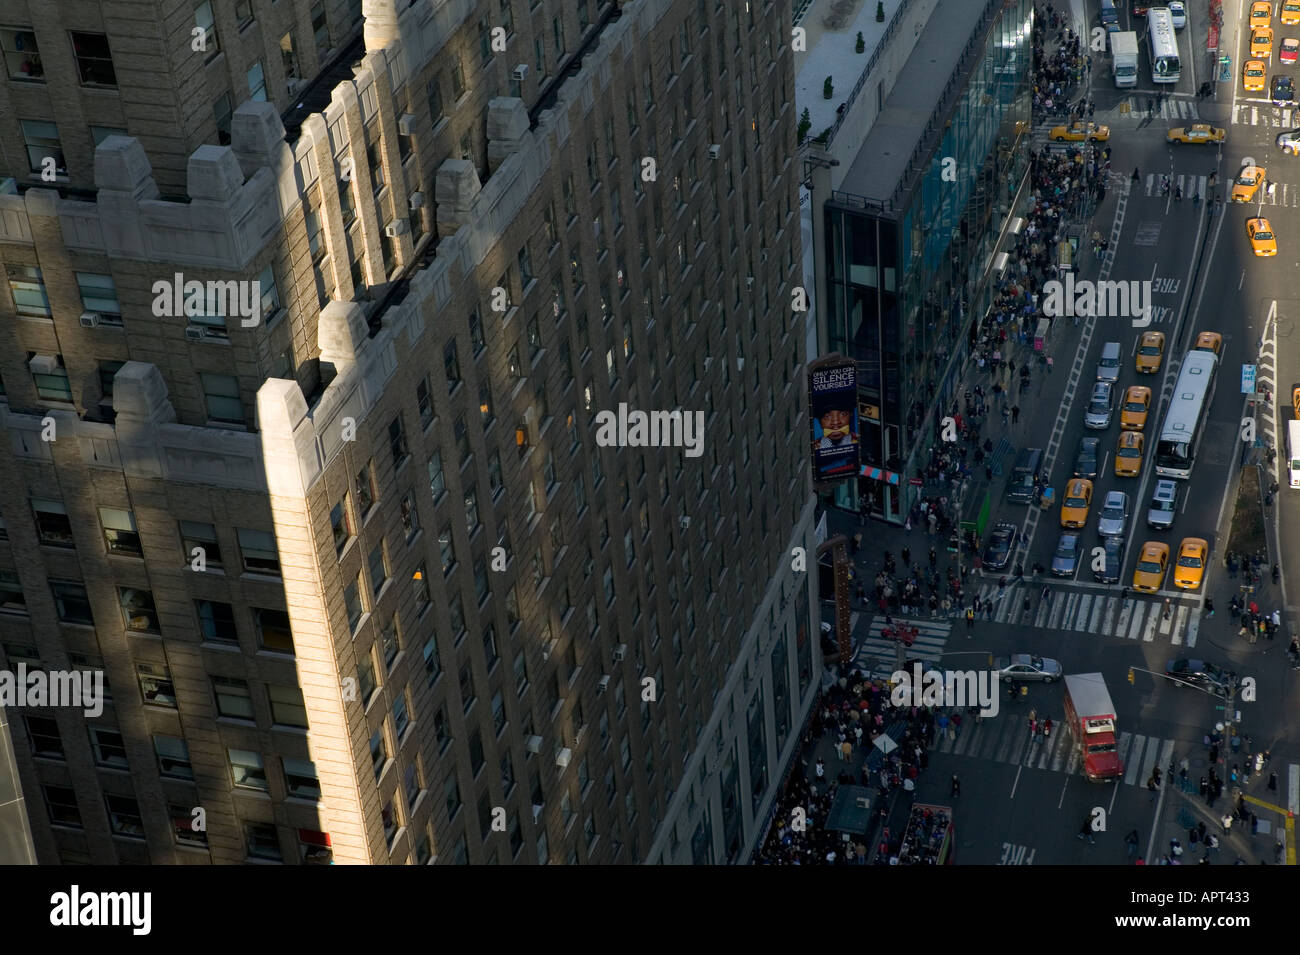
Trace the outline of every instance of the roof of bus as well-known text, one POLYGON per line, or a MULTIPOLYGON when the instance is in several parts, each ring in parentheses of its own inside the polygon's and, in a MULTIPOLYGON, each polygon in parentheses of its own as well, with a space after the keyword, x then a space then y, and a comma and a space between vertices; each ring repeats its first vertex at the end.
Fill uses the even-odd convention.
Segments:
POLYGON ((1185 440, 1190 436, 1200 416, 1203 402, 1208 392, 1218 360, 1214 353, 1207 351, 1191 351, 1184 358, 1161 432, 1161 440, 1185 440))

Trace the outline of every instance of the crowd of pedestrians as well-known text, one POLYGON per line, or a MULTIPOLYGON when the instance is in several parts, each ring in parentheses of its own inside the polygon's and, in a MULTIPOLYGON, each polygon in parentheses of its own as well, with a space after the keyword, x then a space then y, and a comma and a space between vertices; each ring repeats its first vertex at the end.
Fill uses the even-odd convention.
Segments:
POLYGON ((1071 104, 1071 96, 1076 89, 1084 87, 1091 65, 1091 58, 1083 48, 1079 34, 1067 27, 1064 13, 1057 13, 1050 2, 1037 10, 1033 35, 1034 77, 1033 96, 1034 113, 1091 115, 1091 107, 1083 108, 1071 104), (1046 54, 1047 37, 1054 37, 1057 47, 1053 54, 1046 54))
POLYGON ((804 737, 802 771, 795 771, 780 797, 769 832, 757 855, 756 863, 780 865, 867 864, 873 830, 879 839, 875 861, 883 865, 899 851, 902 833, 890 835, 887 824, 890 795, 900 791, 910 802, 919 776, 929 764, 929 752, 943 733, 955 739, 961 730, 962 715, 933 707, 894 708, 888 699, 889 686, 854 669, 829 687, 815 709, 804 737), (876 815, 867 833, 848 835, 828 830, 826 823, 836 795, 841 785, 860 785, 876 791, 876 815), (837 754, 828 765, 824 758, 807 765, 818 742, 829 742, 837 754), (877 747, 877 740, 888 730, 894 747, 877 747), (870 766, 872 753, 879 750, 878 765, 870 766))

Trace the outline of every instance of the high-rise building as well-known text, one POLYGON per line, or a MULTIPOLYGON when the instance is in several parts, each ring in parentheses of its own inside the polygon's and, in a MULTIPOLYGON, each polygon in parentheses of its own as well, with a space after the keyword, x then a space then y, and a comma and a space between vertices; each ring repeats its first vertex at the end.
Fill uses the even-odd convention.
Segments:
POLYGON ((612 0, 158 0, 133 4, 14 0, 0 14, 0 251, 7 287, 0 295, 0 671, 104 672, 107 701, 97 716, 67 705, 5 710, 38 862, 638 863, 743 861, 763 828, 820 679, 813 524, 801 331, 789 304, 799 282, 789 1, 612 0), (639 411, 675 427, 651 444, 634 428, 613 436, 598 416, 639 411))
MULTIPOLYGON (((867 9, 839 35, 827 34, 812 43, 799 69, 801 103, 824 113, 809 115, 811 200, 807 232, 813 236, 821 350, 852 356, 857 361, 861 436, 861 477, 836 489, 833 503, 902 525, 921 496, 944 416, 950 413, 1007 257, 993 254, 1018 225, 1013 210, 1029 175, 1033 0, 899 0, 880 24, 867 9), (836 52, 857 27, 867 33, 872 50, 863 67, 836 52), (837 92, 823 107, 808 93, 829 63, 841 69, 831 84, 837 92)), ((808 10, 809 19, 828 5, 824 0, 808 10)))

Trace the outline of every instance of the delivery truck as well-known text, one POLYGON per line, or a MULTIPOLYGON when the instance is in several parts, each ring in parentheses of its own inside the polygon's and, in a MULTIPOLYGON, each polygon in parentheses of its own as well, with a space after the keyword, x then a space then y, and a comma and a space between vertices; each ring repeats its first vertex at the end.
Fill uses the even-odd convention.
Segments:
POLYGON ((1090 781, 1099 782, 1119 779, 1123 774, 1123 767, 1117 749, 1115 709, 1100 672, 1064 676, 1064 705, 1067 723, 1082 763, 1084 774, 1090 781))
POLYGON ((1112 68, 1116 88, 1136 87, 1138 71, 1138 45, 1136 31, 1110 33, 1112 68))

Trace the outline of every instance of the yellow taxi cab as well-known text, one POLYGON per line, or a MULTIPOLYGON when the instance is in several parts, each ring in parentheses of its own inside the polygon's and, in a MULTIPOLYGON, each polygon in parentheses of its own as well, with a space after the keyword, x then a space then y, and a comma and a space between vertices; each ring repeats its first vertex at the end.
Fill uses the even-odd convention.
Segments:
POLYGON ((1135 359, 1136 370, 1140 373, 1157 373, 1161 365, 1165 343, 1165 335, 1158 331, 1147 331, 1142 334, 1135 359))
POLYGON ((1222 342, 1222 336, 1215 332, 1209 331, 1199 333, 1192 349, 1194 351, 1209 351, 1219 356, 1221 352, 1222 342))
POLYGON ((1167 134, 1167 141, 1187 144, 1206 143, 1222 143, 1226 136, 1226 131, 1222 128, 1213 127, 1206 124, 1196 124, 1190 126, 1171 128, 1167 134))
POLYGON ((1144 442, 1144 437, 1142 433, 1135 431, 1123 431, 1120 435, 1117 444, 1114 472, 1117 477, 1135 477, 1139 475, 1141 470, 1144 442))
POLYGON ((1109 138, 1110 132, 1108 127, 1091 122, 1075 122, 1068 126, 1062 125, 1054 127, 1050 130, 1049 138, 1054 141, 1081 142, 1087 140, 1095 142, 1106 142, 1109 138))
POLYGON ((1266 76, 1266 65, 1263 60, 1254 59, 1246 61, 1243 68, 1242 84, 1245 91, 1264 91, 1267 85, 1266 76))
POLYGON ((1271 0, 1254 0, 1251 6, 1249 20, 1251 27, 1270 24, 1272 15, 1272 5, 1271 0))
POLYGON ((1208 549, 1207 541, 1199 538, 1185 538, 1180 546, 1173 576, 1173 584, 1180 589, 1195 589, 1201 585, 1208 549))
POLYGON ((1169 546, 1161 542, 1149 541, 1143 545, 1134 571, 1133 586, 1135 590, 1155 593, 1160 587, 1168 562, 1169 546))
POLYGON ((1067 485, 1062 502, 1060 521, 1062 528, 1082 528, 1086 525, 1093 489, 1093 483, 1086 479, 1073 479, 1067 485))
POLYGON ((1242 167, 1234 181, 1231 196, 1233 202, 1249 202, 1255 197, 1267 174, 1267 169, 1255 165, 1247 165, 1242 167))
POLYGON ((1255 256, 1264 257, 1275 256, 1277 252, 1277 245, 1275 236, 1267 219, 1260 217, 1246 220, 1246 232, 1255 256))
POLYGON ((1284 25, 1289 25, 1300 24, 1300 0, 1287 0, 1282 5, 1280 12, 1280 22, 1284 25))
POLYGON ((1272 47, 1274 36, 1271 26, 1256 27, 1252 32, 1250 43, 1250 56, 1264 59, 1271 58, 1272 47))
POLYGON ((1151 389, 1147 387, 1134 385, 1127 389, 1122 406, 1120 419, 1121 427, 1127 432, 1144 430, 1151 400, 1151 389))

